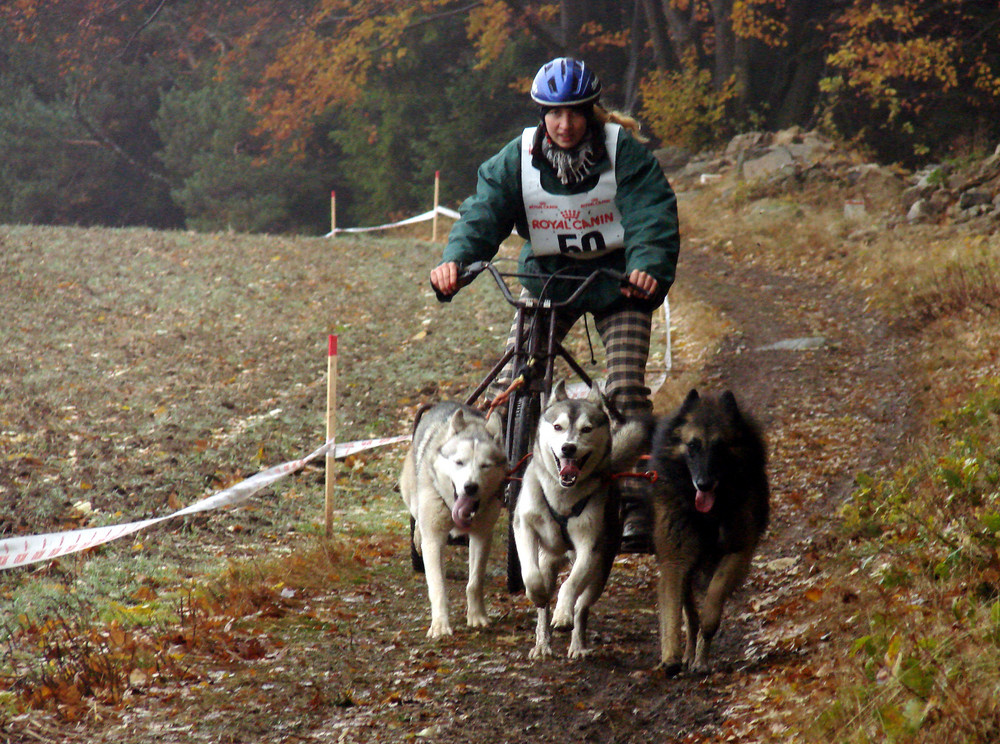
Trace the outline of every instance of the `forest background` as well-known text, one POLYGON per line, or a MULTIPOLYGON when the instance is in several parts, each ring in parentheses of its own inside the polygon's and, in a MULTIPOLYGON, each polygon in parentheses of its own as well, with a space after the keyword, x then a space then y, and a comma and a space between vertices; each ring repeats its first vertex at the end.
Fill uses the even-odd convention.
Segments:
POLYGON ((537 116, 526 97, 531 75, 545 60, 558 55, 578 55, 600 72, 607 106, 639 115, 653 144, 700 151, 743 131, 799 126, 818 129, 878 161, 908 166, 991 151, 1000 137, 1000 2, 972 0, 652 0, 531 2, 526 0, 9 0, 0 6, 0 222, 157 227, 323 235, 330 227, 329 192, 337 190, 338 226, 382 221, 428 209, 435 170, 443 172, 441 201, 455 205, 473 190, 477 166, 537 116))

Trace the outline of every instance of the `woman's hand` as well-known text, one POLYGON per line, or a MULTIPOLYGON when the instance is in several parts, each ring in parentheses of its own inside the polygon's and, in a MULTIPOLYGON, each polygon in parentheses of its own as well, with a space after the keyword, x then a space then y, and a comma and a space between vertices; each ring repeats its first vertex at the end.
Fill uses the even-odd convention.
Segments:
POLYGON ((631 284, 622 287, 622 293, 629 298, 638 299, 647 299, 655 293, 658 287, 657 280, 645 272, 640 270, 633 270, 629 275, 628 279, 631 284), (636 285, 642 290, 641 292, 632 285, 636 285))
POLYGON ((453 295, 460 288, 458 282, 458 265, 454 262, 448 262, 437 266, 430 272, 430 281, 433 287, 440 293, 447 296, 453 295))

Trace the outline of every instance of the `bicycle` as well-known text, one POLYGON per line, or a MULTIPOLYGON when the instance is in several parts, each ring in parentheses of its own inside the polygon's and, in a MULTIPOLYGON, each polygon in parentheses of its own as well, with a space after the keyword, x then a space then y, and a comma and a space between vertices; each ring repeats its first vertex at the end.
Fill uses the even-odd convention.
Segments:
MULTIPOLYGON (((473 406, 513 359, 511 385, 505 393, 507 409, 504 425, 504 445, 512 469, 505 491, 505 501, 509 515, 513 515, 522 481, 514 475, 523 468, 526 457, 530 454, 543 403, 551 393, 556 361, 561 358, 585 385, 592 387, 594 380, 555 337, 557 311, 575 303, 598 278, 609 277, 623 286, 634 286, 624 274, 602 267, 584 277, 560 272, 544 276, 545 284, 538 298, 523 294, 513 295, 507 283, 508 279, 532 278, 536 275, 513 272, 501 272, 492 262, 480 261, 459 268, 459 286, 466 286, 484 271, 489 271, 507 303, 515 308, 514 342, 466 400, 466 404, 473 406), (577 288, 564 300, 554 301, 546 297, 551 282, 556 280, 578 282, 577 288)), ((507 539, 507 587, 510 594, 524 590, 519 561, 514 540, 512 519, 508 518, 507 539)), ((435 290, 439 301, 450 301, 452 296, 443 295, 435 290)))

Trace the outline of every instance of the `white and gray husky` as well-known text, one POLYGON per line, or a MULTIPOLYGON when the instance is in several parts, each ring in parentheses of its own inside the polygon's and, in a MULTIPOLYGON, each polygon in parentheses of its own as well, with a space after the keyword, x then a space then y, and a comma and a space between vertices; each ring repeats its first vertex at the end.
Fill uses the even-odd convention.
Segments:
POLYGON ((431 623, 427 636, 432 639, 452 634, 448 613, 444 560, 444 548, 450 537, 467 536, 469 541, 469 576, 466 588, 468 626, 483 627, 488 625, 484 596, 484 579, 494 526, 501 512, 503 487, 508 465, 501 437, 500 415, 494 414, 488 420, 478 410, 456 402, 446 401, 421 410, 417 415, 412 443, 404 461, 399 481, 402 496, 411 514, 412 540, 414 567, 425 571, 431 608, 431 623))
POLYGON ((576 658, 586 655, 586 626, 590 608, 602 593, 620 544, 621 534, 618 493, 611 475, 632 463, 648 443, 648 429, 643 423, 612 420, 602 395, 595 386, 586 399, 570 399, 561 380, 554 388, 540 419, 532 455, 512 518, 514 534, 527 595, 537 609, 536 639, 530 658, 551 657, 551 627, 573 628, 567 657, 576 658), (554 614, 549 609, 559 571, 572 558, 572 567, 558 594, 554 614))

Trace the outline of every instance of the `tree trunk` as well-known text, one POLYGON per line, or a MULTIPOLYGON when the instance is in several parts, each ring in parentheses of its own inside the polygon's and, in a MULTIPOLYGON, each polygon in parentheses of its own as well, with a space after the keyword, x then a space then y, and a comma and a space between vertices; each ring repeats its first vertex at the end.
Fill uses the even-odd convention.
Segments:
POLYGON ((565 56, 578 56, 580 51, 580 30, 584 23, 589 20, 589 0, 560 0, 560 30, 565 56))
POLYGON ((694 16, 694 3, 690 4, 686 12, 676 9, 671 0, 661 0, 661 5, 669 30, 669 39, 676 60, 683 60, 691 51, 696 54, 699 67, 705 62, 704 55, 697 42, 696 26, 697 22, 694 16))
MULTIPOLYGON (((680 65, 670 41, 670 33, 667 26, 667 20, 656 0, 637 0, 637 10, 641 7, 642 16, 647 28, 653 51, 655 66, 660 69, 678 69, 680 65)), ((639 32, 638 23, 640 14, 636 13, 636 21, 633 25, 633 44, 637 44, 639 32)))
POLYGON ((623 110, 630 113, 634 112, 637 106, 639 95, 638 91, 640 74, 639 69, 639 60, 641 52, 640 33, 644 13, 641 0, 638 0, 634 3, 630 33, 629 56, 624 79, 624 103, 623 110))

